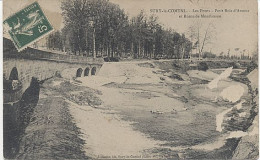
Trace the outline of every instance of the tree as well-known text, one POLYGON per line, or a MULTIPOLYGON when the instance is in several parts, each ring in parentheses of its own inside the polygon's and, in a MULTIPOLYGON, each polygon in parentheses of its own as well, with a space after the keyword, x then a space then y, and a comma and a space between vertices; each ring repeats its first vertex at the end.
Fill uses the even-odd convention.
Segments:
POLYGON ((188 31, 187 33, 192 42, 195 41, 196 45, 196 52, 199 53, 199 57, 200 59, 201 55, 203 52, 206 45, 210 44, 212 39, 215 38, 215 26, 211 23, 207 24, 207 26, 206 26, 199 21, 193 24, 195 25, 190 26, 188 31))
POLYGON ((62 9, 65 21, 65 26, 69 28, 73 31, 70 37, 73 43, 71 44, 73 49, 80 52, 86 51, 87 53, 92 52, 93 56, 99 53, 103 56, 104 51, 109 57, 113 57, 115 53, 117 54, 123 50, 125 43, 122 39, 124 40, 126 27, 128 26, 128 18, 125 14, 123 10, 119 8, 119 6, 112 3, 106 0, 67 0, 62 2, 62 9))
POLYGON ((203 54, 203 58, 216 58, 216 55, 210 52, 204 52, 203 54))
POLYGON ((62 50, 63 49, 63 45, 61 33, 58 31, 55 32, 51 34, 47 37, 47 48, 50 49, 54 50, 54 49, 58 50, 62 50))
POLYGON ((120 7, 106 0, 64 0, 61 7, 64 18, 65 27, 62 30, 61 38, 64 45, 63 50, 69 51, 75 54, 91 56, 99 56, 116 57, 131 56, 134 58, 156 58, 160 57, 169 58, 182 58, 189 57, 189 53, 192 47, 190 40, 186 38, 184 34, 180 34, 171 29, 164 29, 158 21, 158 17, 152 15, 148 17, 142 10, 137 16, 130 19, 120 7))

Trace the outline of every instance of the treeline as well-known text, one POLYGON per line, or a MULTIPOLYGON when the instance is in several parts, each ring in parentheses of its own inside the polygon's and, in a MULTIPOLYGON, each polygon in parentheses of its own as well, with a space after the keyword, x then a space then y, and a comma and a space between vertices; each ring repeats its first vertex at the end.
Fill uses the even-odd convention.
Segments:
MULTIPOLYGON (((202 58, 207 59, 213 59, 215 58, 229 60, 252 60, 253 57, 255 57, 255 55, 251 56, 243 54, 244 53, 236 55, 224 54, 222 51, 219 55, 213 54, 215 53, 205 51, 205 52, 202 53, 202 58)), ((199 58, 199 54, 197 53, 195 54, 193 54, 192 57, 197 58, 199 58)))
POLYGON ((154 16, 148 16, 142 11, 135 17, 129 18, 125 12, 117 5, 112 3, 107 0, 64 0, 61 6, 62 12, 65 22, 65 26, 59 33, 59 31, 49 36, 47 42, 47 47, 50 49, 57 49, 72 54, 97 57, 122 57, 145 58, 173 58, 180 59, 189 57, 192 47, 192 43, 184 35, 177 32, 172 29, 164 29, 162 25, 158 22, 158 18, 154 16))

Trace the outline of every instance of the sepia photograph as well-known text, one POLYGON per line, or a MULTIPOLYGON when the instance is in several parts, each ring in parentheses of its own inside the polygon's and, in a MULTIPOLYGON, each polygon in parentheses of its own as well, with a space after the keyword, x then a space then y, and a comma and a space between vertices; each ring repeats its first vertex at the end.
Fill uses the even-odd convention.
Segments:
POLYGON ((258 81, 258 0, 253 0, 3 0, 3 38, 3 73, 3 159, 27 160, 72 159, 132 160, 185 159, 231 159, 238 160, 259 158, 259 104, 258 81))

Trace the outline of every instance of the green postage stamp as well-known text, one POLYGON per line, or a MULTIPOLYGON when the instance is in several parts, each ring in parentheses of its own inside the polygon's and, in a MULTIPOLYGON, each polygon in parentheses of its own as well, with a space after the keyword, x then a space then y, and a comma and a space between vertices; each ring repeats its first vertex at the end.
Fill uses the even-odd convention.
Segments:
POLYGON ((28 46, 41 38, 49 33, 53 30, 53 28, 44 14, 42 10, 37 2, 35 2, 30 5, 19 11, 10 17, 5 20, 3 24, 8 25, 8 32, 10 35, 18 51, 20 51, 24 49, 28 46))

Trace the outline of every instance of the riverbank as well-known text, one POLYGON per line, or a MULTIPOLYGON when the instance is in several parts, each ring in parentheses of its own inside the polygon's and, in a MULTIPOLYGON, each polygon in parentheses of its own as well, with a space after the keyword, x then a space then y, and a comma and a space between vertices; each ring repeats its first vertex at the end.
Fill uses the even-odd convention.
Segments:
MULTIPOLYGON (((55 89, 55 85, 61 80, 62 85, 66 86, 67 82, 58 78, 54 78, 47 81, 41 86, 40 91, 40 95, 38 103, 31 114, 30 122, 26 128, 24 133, 20 142, 19 152, 16 157, 16 159, 88 159, 83 149, 84 144, 86 143, 82 138, 80 130, 75 123, 74 120, 69 111, 69 104, 65 101, 61 92, 55 89), (55 83, 51 83, 55 81, 55 83)), ((74 85, 69 88, 76 88, 74 85)))
POLYGON ((253 71, 252 68, 250 74, 246 73, 244 74, 248 79, 247 83, 249 87, 251 96, 251 104, 250 115, 247 119, 247 121, 251 124, 246 126, 249 133, 242 137, 239 142, 235 150, 232 158, 235 159, 258 159, 259 155, 259 107, 259 103, 258 82, 258 68, 255 68, 253 71))

